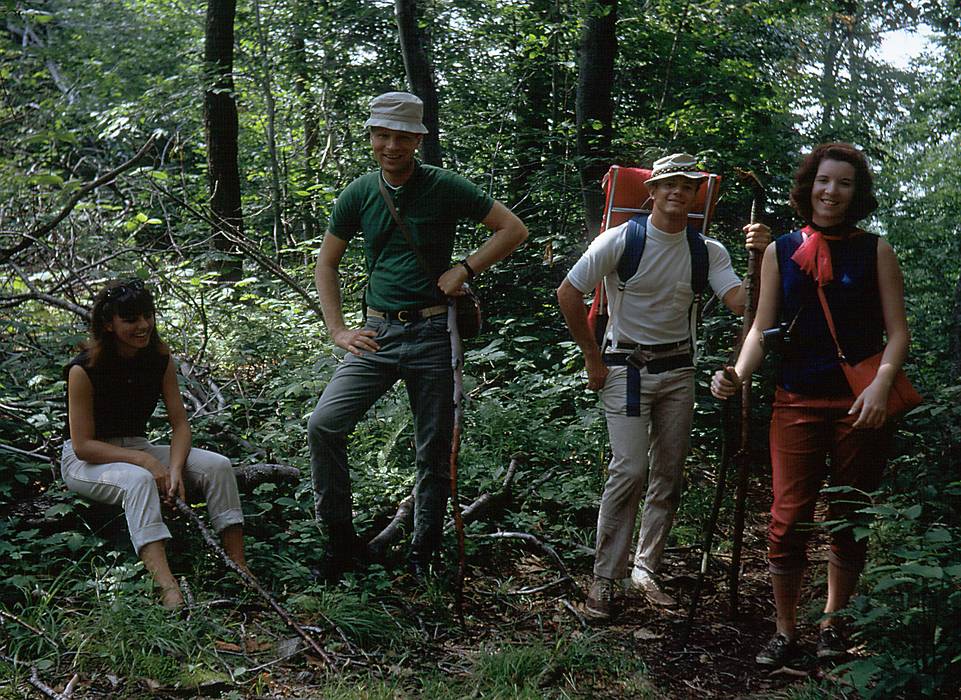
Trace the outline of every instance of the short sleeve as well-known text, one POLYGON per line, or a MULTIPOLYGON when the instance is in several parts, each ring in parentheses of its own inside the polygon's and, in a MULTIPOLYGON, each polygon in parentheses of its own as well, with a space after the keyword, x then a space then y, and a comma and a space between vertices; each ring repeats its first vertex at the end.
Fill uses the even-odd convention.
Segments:
POLYGON ((455 205, 458 219, 464 218, 479 222, 486 218, 494 204, 494 199, 465 177, 455 173, 448 173, 449 177, 447 185, 449 192, 450 202, 455 205))
POLYGON ((567 274, 567 280, 577 289, 585 294, 593 290, 604 277, 616 270, 619 261, 624 248, 624 234, 626 223, 605 231, 598 235, 591 243, 588 248, 567 274))
POLYGON ((327 232, 345 241, 350 241, 361 229, 361 186, 359 178, 349 184, 336 199, 328 221, 327 232))
POLYGON ((709 261, 709 282, 713 291, 719 298, 723 298, 726 293, 741 284, 741 280, 735 272, 728 251, 719 241, 706 237, 705 241, 708 249, 709 261))

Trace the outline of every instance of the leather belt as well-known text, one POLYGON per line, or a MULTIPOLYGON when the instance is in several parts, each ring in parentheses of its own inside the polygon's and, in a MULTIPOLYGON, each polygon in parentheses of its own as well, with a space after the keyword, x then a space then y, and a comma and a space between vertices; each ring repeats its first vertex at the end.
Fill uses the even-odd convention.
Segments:
POLYGON ((649 359, 639 358, 632 354, 612 353, 606 353, 601 357, 606 366, 629 366, 638 369, 646 368, 648 374, 656 374, 672 370, 694 366, 693 358, 690 352, 669 355, 662 357, 654 357, 649 359))
MULTIPOLYGON (((658 353, 667 352, 675 350, 688 350, 690 347, 690 341, 687 339, 670 343, 649 345, 619 341, 616 351, 627 351, 640 350, 648 352, 658 353)), ((611 341, 606 340, 604 350, 612 350, 611 341)))
POLYGON ((414 322, 442 314, 446 314, 448 310, 448 305, 437 305, 416 309, 406 309, 390 311, 383 311, 367 307, 367 315, 392 321, 397 321, 405 323, 409 323, 414 322))

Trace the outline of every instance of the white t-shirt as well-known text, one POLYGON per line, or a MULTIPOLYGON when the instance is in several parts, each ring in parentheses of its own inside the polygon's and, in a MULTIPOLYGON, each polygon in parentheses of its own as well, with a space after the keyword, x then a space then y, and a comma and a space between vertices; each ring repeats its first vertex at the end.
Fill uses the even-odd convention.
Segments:
MULTIPOLYGON (((648 219, 646 244, 636 274, 628 280, 618 309, 618 282, 617 267, 625 247, 627 223, 604 231, 595 239, 567 275, 569 282, 582 293, 590 293, 603 277, 608 298, 608 311, 612 317, 607 336, 612 340, 612 331, 617 328, 618 340, 649 345, 679 342, 690 338, 691 331, 688 313, 694 297, 691 285, 691 258, 685 232, 669 233, 656 229, 648 219)), ((720 242, 711 238, 705 238, 709 261, 708 281, 715 294, 721 298, 730 290, 740 284, 740 279, 734 271, 729 254, 720 242)))

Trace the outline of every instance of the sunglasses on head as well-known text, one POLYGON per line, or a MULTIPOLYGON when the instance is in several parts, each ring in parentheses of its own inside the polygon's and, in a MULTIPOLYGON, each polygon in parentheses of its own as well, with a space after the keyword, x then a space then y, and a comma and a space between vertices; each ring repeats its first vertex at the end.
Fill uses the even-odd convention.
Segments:
POLYGON ((122 300, 126 298, 136 296, 144 291, 145 287, 144 282, 138 279, 134 279, 119 285, 111 288, 106 292, 105 297, 107 301, 114 302, 122 300))

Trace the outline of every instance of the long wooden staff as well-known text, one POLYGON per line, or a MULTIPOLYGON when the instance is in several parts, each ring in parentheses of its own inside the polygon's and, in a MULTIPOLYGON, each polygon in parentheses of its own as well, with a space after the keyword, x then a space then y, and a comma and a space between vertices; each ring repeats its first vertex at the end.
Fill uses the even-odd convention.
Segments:
MULTIPOLYGON (((746 381, 742 387, 741 402, 741 420, 738 451, 732 450, 734 421, 736 408, 733 401, 726 401, 723 408, 722 433, 722 452, 715 493, 710 514, 705 526, 701 566, 692 596, 687 618, 680 638, 682 647, 686 645, 696 616, 701 593, 707 573, 717 522, 725 491, 728 471, 732 461, 738 463, 738 477, 735 510, 739 509, 736 500, 740 498, 740 532, 743 533, 744 499, 746 492, 746 481, 750 466, 747 457, 748 422, 750 403, 750 383, 746 381)), ((759 266, 757 262, 757 253, 752 247, 748 254, 746 292, 747 300, 741 332, 728 364, 734 363, 753 320, 756 304, 756 291, 758 287, 759 266)), ((741 176, 750 182, 755 194, 752 204, 750 223, 756 223, 759 210, 763 209, 764 190, 754 172, 740 172, 741 176)), ((740 534, 738 540, 738 566, 732 565, 733 588, 737 586, 740 550, 740 534)), ((728 379, 733 381, 734 377, 728 374, 728 379)))
POLYGON ((464 525, 458 495, 458 461, 462 428, 464 394, 463 389, 463 345, 457 324, 456 311, 456 304, 450 304, 448 308, 448 324, 451 346, 451 359, 454 383, 453 395, 454 407, 454 422, 450 458, 450 480, 451 498, 458 550, 458 563, 455 592, 455 606, 461 627, 465 625, 463 605, 465 570, 465 546, 464 525))
MULTIPOLYGON (((732 618, 737 615, 741 557, 748 482, 751 470, 750 455, 750 429, 751 381, 743 381, 741 388, 740 429, 739 449, 734 459, 738 466, 734 507, 734 527, 731 566, 729 573, 729 610, 732 618)), ((756 309, 760 274, 759 253, 753 248, 749 248, 746 281, 746 303, 738 352, 753 324, 756 309)), ((765 192, 758 178, 752 171, 741 171, 740 176, 752 189, 754 194, 752 204, 750 221, 755 224, 764 208, 765 192)))

